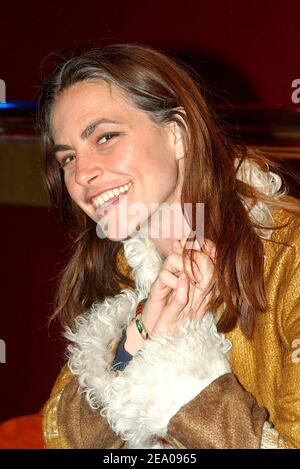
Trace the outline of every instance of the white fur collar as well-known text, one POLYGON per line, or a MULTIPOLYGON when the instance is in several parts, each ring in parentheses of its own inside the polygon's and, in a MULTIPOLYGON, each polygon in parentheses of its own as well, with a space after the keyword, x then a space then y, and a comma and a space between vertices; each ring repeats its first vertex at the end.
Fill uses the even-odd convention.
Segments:
MULTIPOLYGON (((282 188, 282 180, 280 176, 270 171, 265 172, 260 168, 258 164, 251 160, 245 159, 240 166, 236 178, 248 184, 264 194, 278 198, 285 194, 285 188, 282 188)), ((250 217, 254 221, 264 225, 271 225, 273 220, 271 212, 267 205, 264 203, 259 201, 251 208, 250 200, 242 199, 243 203, 246 208, 248 208, 250 217)), ((272 230, 261 229, 255 228, 258 235, 265 239, 270 239, 272 235, 272 230)), ((235 167, 237 167, 239 161, 236 157, 235 162, 235 167)))
POLYGON ((107 418, 112 428, 133 448, 160 447, 155 438, 166 435, 168 422, 183 405, 195 397, 202 389, 219 376, 231 370, 226 355, 230 345, 223 335, 217 333, 212 314, 207 314, 203 320, 188 324, 181 330, 181 334, 176 338, 163 334, 146 343, 122 372, 115 372, 110 368, 109 345, 115 339, 120 338, 123 330, 133 317, 138 301, 148 295, 150 287, 159 272, 162 260, 152 242, 140 236, 124 241, 125 253, 129 265, 133 267, 138 288, 134 291, 125 289, 113 298, 108 298, 102 303, 95 303, 90 311, 76 318, 75 332, 67 330, 65 335, 72 343, 69 347, 69 366, 73 373, 78 376, 80 386, 92 408, 101 410, 101 414, 107 418))

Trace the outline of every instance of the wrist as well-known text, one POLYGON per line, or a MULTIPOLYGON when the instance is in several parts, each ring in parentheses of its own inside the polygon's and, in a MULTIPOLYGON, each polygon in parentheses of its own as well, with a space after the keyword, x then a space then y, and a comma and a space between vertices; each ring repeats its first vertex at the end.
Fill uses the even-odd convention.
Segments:
POLYGON ((129 325, 126 332, 127 334, 127 338, 124 345, 124 349, 129 353, 133 355, 144 346, 145 341, 140 334, 136 326, 135 320, 133 320, 129 325))
POLYGON ((148 302, 144 305, 142 313, 142 320, 144 327, 150 337, 152 334, 153 329, 157 320, 157 318, 153 315, 153 311, 159 310, 157 306, 152 303, 149 302, 149 299, 148 302), (151 310, 151 315, 150 313, 151 310))

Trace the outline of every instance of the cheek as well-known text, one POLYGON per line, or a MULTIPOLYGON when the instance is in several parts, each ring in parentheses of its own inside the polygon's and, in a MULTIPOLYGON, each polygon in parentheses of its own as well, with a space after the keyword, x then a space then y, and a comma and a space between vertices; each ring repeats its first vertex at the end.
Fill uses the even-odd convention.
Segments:
POLYGON ((72 179, 69 175, 65 174, 64 179, 65 186, 68 193, 72 200, 73 199, 77 204, 79 201, 79 196, 80 198, 79 189, 80 189, 79 187, 75 187, 75 185, 72 181, 72 179))
POLYGON ((169 178, 173 177, 173 173, 176 174, 176 162, 175 162, 172 154, 163 146, 158 145, 153 142, 153 144, 139 149, 135 157, 135 165, 138 171, 142 173, 143 177, 151 177, 159 181, 167 176, 169 178))

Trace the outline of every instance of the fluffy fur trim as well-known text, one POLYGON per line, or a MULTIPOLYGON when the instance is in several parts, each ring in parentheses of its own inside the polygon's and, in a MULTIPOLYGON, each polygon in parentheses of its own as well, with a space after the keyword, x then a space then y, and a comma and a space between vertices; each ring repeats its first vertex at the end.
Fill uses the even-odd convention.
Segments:
POLYGON ((119 294, 112 298, 108 298, 102 303, 98 303, 93 305, 89 312, 76 318, 75 327, 75 332, 67 329, 64 336, 72 343, 68 346, 69 366, 73 374, 78 376, 79 383, 81 388, 86 394, 87 399, 92 408, 99 408, 105 400, 105 387, 109 385, 115 376, 115 372, 111 369, 111 358, 110 350, 114 341, 119 341, 122 335, 122 331, 129 323, 132 319, 138 302, 138 292, 125 289, 119 294))
POLYGON ((101 410, 101 414, 107 417, 112 427, 132 448, 145 447, 157 448, 162 447, 153 437, 165 435, 170 418, 186 403, 193 398, 214 379, 230 370, 226 355, 230 343, 222 335, 217 333, 212 314, 208 314, 200 321, 187 324, 176 337, 161 335, 145 343, 143 349, 138 352, 123 372, 115 372, 111 367, 110 347, 113 342, 120 339, 123 330, 133 318, 138 301, 148 295, 150 288, 160 269, 162 260, 152 242, 144 237, 138 236, 124 241, 125 255, 129 264, 134 270, 138 289, 134 291, 125 289, 113 298, 107 298, 104 302, 94 304, 87 313, 76 318, 75 332, 68 329, 65 335, 72 344, 68 347, 70 369, 78 378, 80 386, 92 408, 101 410))
MULTIPOLYGON (((237 173, 237 178, 253 187, 265 195, 280 197, 285 194, 285 190, 282 186, 282 180, 280 176, 270 171, 263 171, 258 164, 251 160, 245 159, 240 166, 237 173)), ((257 202, 251 209, 251 205, 250 201, 243 198, 242 201, 246 208, 249 209, 249 214, 253 221, 257 222, 263 225, 271 225, 273 219, 270 210, 266 204, 262 202, 257 202)), ((259 236, 266 239, 270 239, 272 235, 272 230, 261 229, 255 228, 259 236)), ((235 159, 235 167, 237 168, 240 159, 235 159)))
POLYGON ((157 276, 161 266, 162 260, 154 245, 148 238, 137 236, 123 242, 125 255, 128 263, 133 269, 136 286, 136 291, 125 289, 118 295, 106 299, 101 303, 95 303, 88 312, 76 318, 74 332, 69 329, 65 331, 65 336, 72 344, 68 347, 69 365, 73 374, 78 376, 80 387, 86 392, 88 400, 92 408, 99 408, 103 403, 103 388, 110 383, 116 373, 110 369, 111 358, 109 350, 113 348, 113 343, 120 340, 123 330, 133 318, 137 304, 142 299, 148 296, 151 285, 157 276))
POLYGON ((195 397, 216 378, 230 371, 230 366, 226 357, 230 344, 223 335, 217 333, 212 314, 207 314, 202 320, 192 323, 181 329, 180 335, 174 338, 166 335, 161 335, 146 343, 127 366, 122 374, 118 375, 106 389, 106 403, 100 413, 107 418, 112 428, 126 440, 131 448, 138 448, 151 447, 154 436, 166 437, 169 420, 178 412, 180 408, 195 397))
POLYGON ((152 284, 158 275, 162 265, 162 259, 153 242, 146 237, 138 235, 123 242, 125 256, 129 265, 133 270, 135 280, 136 288, 138 292, 139 300, 147 298, 152 284))
POLYGON ((162 447, 155 438, 166 436, 168 422, 176 412, 219 376, 230 371, 230 367, 226 355, 231 343, 217 332, 212 313, 208 314, 200 321, 190 323, 183 327, 177 337, 171 337, 165 334, 158 336, 147 342, 122 372, 117 373, 110 368, 109 346, 116 336, 120 338, 122 330, 129 323, 137 303, 137 295, 133 292, 133 297, 128 297, 128 292, 124 291, 113 299, 109 299, 100 305, 94 305, 89 315, 81 316, 77 321, 77 332, 68 331, 65 336, 74 343, 69 347, 70 360, 69 365, 73 373, 78 376, 80 386, 92 408, 101 410, 101 414, 107 418, 111 426, 128 444, 130 448, 157 448, 162 447))

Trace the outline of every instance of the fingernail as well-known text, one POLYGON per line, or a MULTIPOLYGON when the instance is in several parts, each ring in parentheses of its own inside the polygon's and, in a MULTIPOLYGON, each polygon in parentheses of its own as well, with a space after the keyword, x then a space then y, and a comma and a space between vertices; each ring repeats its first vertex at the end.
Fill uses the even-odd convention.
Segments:
POLYGON ((193 249, 198 250, 202 249, 201 248, 199 242, 198 243, 197 238, 194 242, 193 249))

